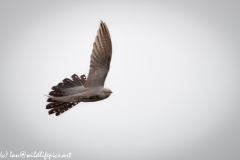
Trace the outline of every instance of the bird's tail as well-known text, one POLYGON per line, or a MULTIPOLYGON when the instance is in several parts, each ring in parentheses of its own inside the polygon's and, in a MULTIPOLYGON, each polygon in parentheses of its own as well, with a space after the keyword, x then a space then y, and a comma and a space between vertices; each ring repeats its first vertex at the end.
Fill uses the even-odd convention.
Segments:
MULTIPOLYGON (((70 88, 73 87, 80 86, 84 85, 86 81, 86 77, 85 75, 81 75, 80 78, 75 74, 74 74, 70 77, 72 77, 72 80, 68 78, 66 78, 56 86, 54 86, 52 87, 52 91, 48 94, 51 96, 56 97, 61 97, 65 96, 64 89, 70 88)), ((46 105, 46 109, 50 109, 49 112, 49 114, 51 114, 55 113, 56 115, 57 116, 63 113, 79 103, 81 101, 77 102, 61 102, 51 99, 51 97, 49 97, 47 100, 47 102, 51 102, 50 103, 46 105)))

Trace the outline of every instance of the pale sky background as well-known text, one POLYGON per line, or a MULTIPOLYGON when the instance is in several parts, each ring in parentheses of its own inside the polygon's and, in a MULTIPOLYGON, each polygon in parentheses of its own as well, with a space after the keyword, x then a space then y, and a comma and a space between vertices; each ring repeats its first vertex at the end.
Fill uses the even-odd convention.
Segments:
POLYGON ((1 0, 0 5, 0 71, 1 75, 0 92, 1 101, 0 114, 0 151, 26 152, 43 151, 62 154, 71 152, 72 159, 87 160, 240 160, 240 84, 240 53, 240 18, 239 1, 228 0, 216 1, 212 0, 194 1, 187 0, 181 1, 168 0, 164 1, 61 1, 23 1, 1 0), (113 54, 110 71, 106 80, 105 86, 112 89, 113 93, 108 99, 94 103, 81 103, 60 116, 49 115, 45 107, 47 103, 44 94, 48 94, 52 87, 65 78, 70 78, 73 73, 88 75, 92 47, 101 20, 107 23, 111 35, 113 46, 113 54))

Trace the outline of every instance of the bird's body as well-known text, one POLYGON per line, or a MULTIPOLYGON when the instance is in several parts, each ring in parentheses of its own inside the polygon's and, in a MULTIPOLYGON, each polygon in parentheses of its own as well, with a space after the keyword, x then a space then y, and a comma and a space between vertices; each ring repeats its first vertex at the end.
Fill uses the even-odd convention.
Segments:
POLYGON ((72 88, 63 89, 62 91, 63 93, 67 93, 70 95, 65 94, 65 96, 57 97, 49 97, 53 100, 55 100, 61 102, 80 102, 78 101, 87 102, 92 102, 99 101, 105 99, 109 97, 111 93, 111 91, 105 91, 108 90, 102 87, 94 87, 96 88, 89 87, 91 88, 78 89, 81 87, 76 87, 76 89, 72 88))
POLYGON ((76 74, 72 75, 72 79, 66 78, 56 86, 52 87, 53 91, 50 92, 48 97, 49 97, 47 101, 50 102, 45 108, 50 109, 49 114, 56 113, 56 115, 59 115, 67 110, 71 108, 80 102, 93 102, 102 100, 107 98, 111 95, 112 91, 110 89, 104 88, 104 83, 110 67, 110 63, 112 54, 112 46, 111 41, 110 34, 106 25, 106 24, 101 21, 97 36, 94 43, 92 52, 91 56, 90 69, 87 80, 85 75, 81 75, 79 78, 76 74))
POLYGON ((104 93, 104 88, 89 88, 90 91, 91 89, 90 94, 88 94, 87 98, 85 98, 81 101, 86 102, 94 102, 102 100, 108 98, 110 96, 111 92, 108 93, 110 94, 104 93))

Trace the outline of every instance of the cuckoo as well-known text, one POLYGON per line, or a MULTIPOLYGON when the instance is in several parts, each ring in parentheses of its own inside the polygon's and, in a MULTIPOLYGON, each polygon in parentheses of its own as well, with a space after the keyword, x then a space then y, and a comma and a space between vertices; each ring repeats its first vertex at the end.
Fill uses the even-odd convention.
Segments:
POLYGON ((77 74, 73 74, 71 78, 66 78, 62 80, 63 81, 57 84, 57 85, 52 87, 52 91, 49 93, 48 97, 47 102, 51 102, 46 105, 46 109, 50 109, 48 114, 56 114, 56 116, 60 115, 74 106, 81 102, 93 102, 102 100, 107 98, 111 95, 112 91, 108 88, 104 88, 104 83, 110 68, 110 63, 112 55, 112 46, 110 34, 107 25, 101 21, 97 35, 93 44, 93 48, 91 56, 89 73, 87 79, 85 75, 78 76, 77 74))

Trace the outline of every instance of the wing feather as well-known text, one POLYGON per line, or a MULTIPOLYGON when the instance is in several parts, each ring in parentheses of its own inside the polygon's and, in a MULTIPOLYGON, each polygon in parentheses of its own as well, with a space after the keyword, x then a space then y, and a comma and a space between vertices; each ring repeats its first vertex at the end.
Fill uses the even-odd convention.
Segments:
POLYGON ((93 87, 104 86, 104 83, 110 67, 110 63, 112 55, 112 46, 110 34, 108 30, 107 25, 103 22, 101 21, 99 29, 97 35, 93 44, 93 48, 91 56, 90 67, 89 73, 86 82, 86 87, 93 87))

